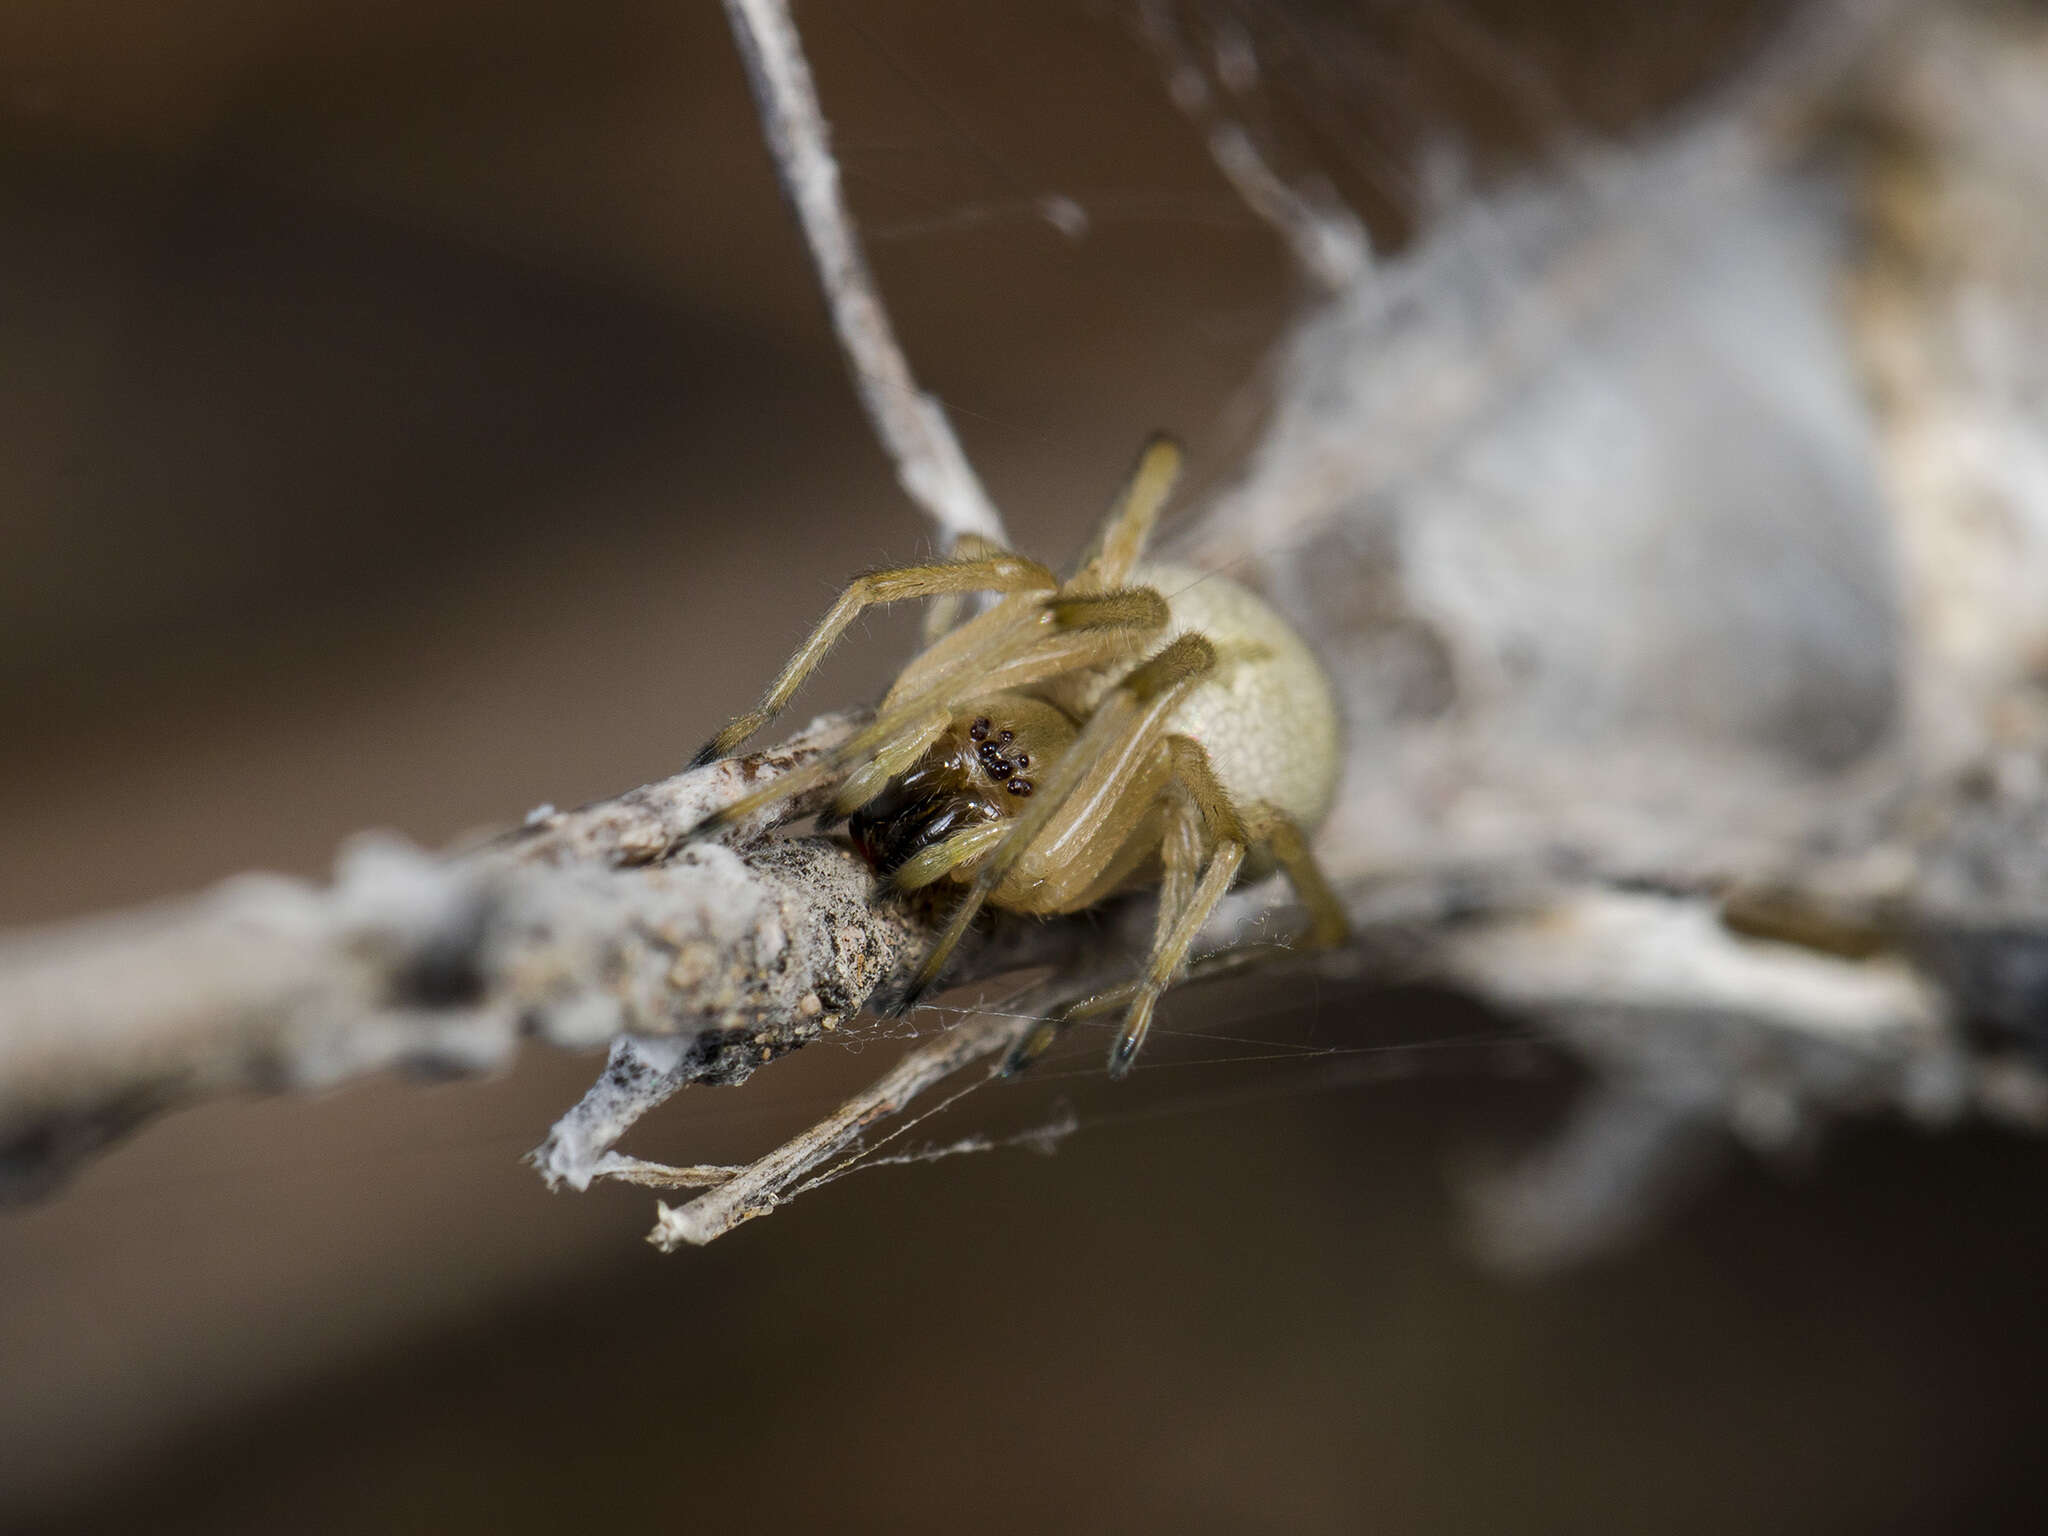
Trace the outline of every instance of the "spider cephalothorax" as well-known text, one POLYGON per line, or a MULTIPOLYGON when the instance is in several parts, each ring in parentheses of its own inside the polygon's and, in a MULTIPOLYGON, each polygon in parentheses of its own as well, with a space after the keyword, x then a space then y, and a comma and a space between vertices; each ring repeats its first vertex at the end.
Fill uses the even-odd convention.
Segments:
POLYGON ((963 711, 913 765, 850 815, 847 828, 857 848, 880 874, 895 877, 912 858, 970 828, 994 826, 1017 814, 1036 788, 1036 777, 1070 744, 1075 734, 1072 722, 1061 712, 1037 700, 1013 696, 993 699, 963 711))
MULTIPOLYGON (((951 881, 967 888, 904 1001, 931 984, 983 904, 1042 915, 1082 910, 1131 885, 1157 884, 1161 893, 1151 958, 1142 976, 1116 994, 1129 1007, 1110 1061, 1124 1071, 1142 1043, 1158 996, 1182 969, 1202 925, 1242 870, 1281 866, 1312 911, 1312 942, 1336 942, 1345 920, 1303 839, 1328 810, 1337 767, 1335 709, 1324 673, 1291 628, 1264 602, 1224 576, 1139 561, 1179 462, 1176 448, 1155 439, 1090 552, 1067 578, 981 539, 963 539, 952 560, 857 577, 753 711, 711 741, 697 761, 728 755, 781 707, 862 608, 909 598, 997 594, 987 610, 947 628, 902 670, 869 724, 836 750, 718 813, 709 828, 823 785, 835 790, 829 821, 845 817, 856 846, 877 870, 905 890, 951 881)), ((1052 1031, 1042 1027, 1011 1059, 1015 1066, 1044 1048, 1052 1031)))

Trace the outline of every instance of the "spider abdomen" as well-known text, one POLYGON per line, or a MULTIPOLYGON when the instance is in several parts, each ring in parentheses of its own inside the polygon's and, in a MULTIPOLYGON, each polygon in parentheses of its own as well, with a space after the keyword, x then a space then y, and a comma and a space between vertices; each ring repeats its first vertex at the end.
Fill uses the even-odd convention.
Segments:
MULTIPOLYGON (((1194 687, 1175 712, 1169 729, 1196 739, 1206 751, 1219 782, 1239 804, 1262 802, 1285 813, 1306 831, 1321 823, 1333 800, 1339 763, 1337 714, 1333 690, 1322 667, 1290 624, 1263 599, 1230 578, 1190 567, 1162 564, 1139 567, 1132 580, 1159 591, 1169 601, 1170 625, 1151 645, 1155 649, 1183 633, 1201 633, 1217 647, 1221 663, 1215 675, 1194 687)), ((1091 710, 1111 680, 1105 678, 1076 703, 1091 710)))

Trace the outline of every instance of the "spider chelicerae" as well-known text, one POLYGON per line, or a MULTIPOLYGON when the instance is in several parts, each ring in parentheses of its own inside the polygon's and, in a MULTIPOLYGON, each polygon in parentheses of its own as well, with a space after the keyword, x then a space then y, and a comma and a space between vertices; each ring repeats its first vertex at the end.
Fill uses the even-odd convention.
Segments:
MULTIPOLYGON (((1160 894, 1149 960, 1141 976, 1094 1003, 1127 1008, 1109 1057, 1112 1075, 1123 1075, 1142 1046, 1159 996, 1186 967, 1190 949, 1218 902, 1238 878, 1283 869, 1310 914, 1310 944, 1341 942, 1346 919, 1306 844, 1331 803, 1338 763, 1336 712, 1328 679, 1297 633, 1263 600, 1222 575, 1140 560, 1180 467, 1179 449, 1165 437, 1151 440, 1092 545, 1067 577, 983 538, 963 537, 949 560, 877 571, 855 578, 752 711, 736 720, 699 752, 698 765, 730 755, 781 708, 864 608, 908 599, 995 595, 986 610, 946 627, 901 670, 870 723, 833 751, 723 809, 695 831, 703 834, 803 792, 836 785, 827 823, 845 820, 856 847, 885 878, 906 891, 950 880, 967 888, 897 1007, 908 1007, 937 977, 983 904, 1041 916, 1081 911, 1125 889, 1156 883, 1160 894)), ((1042 1023, 1012 1051, 1011 1071, 1039 1055, 1057 1034, 1058 1019, 1042 1023)))

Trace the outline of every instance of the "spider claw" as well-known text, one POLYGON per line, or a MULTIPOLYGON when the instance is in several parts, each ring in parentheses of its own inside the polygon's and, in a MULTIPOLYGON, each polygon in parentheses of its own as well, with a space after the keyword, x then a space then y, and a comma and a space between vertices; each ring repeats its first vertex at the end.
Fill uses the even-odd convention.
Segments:
POLYGON ((883 1001, 877 1011, 884 1017, 892 1018, 904 1015, 918 1004, 930 987, 930 980, 920 973, 899 991, 883 1001))
POLYGON ((1112 1080, 1121 1080, 1126 1077, 1149 1032, 1155 1000, 1151 994, 1141 995, 1133 1005, 1109 1053, 1108 1070, 1112 1080))
POLYGON ((1045 1020, 1037 1023, 1029 1033, 1014 1046, 1006 1056, 997 1071, 997 1077, 1009 1078, 1017 1075, 1032 1065, 1049 1050, 1059 1037, 1060 1027, 1056 1021, 1045 1020))
POLYGON ((719 739, 715 736, 703 746, 689 761, 688 768, 692 770, 708 766, 718 761, 721 756, 719 739))

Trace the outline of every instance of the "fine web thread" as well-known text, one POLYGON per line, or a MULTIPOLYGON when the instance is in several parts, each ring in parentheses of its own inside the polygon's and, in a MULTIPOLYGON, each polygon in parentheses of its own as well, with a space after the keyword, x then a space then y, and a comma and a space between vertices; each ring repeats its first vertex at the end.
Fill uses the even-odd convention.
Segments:
MULTIPOLYGON (((1542 1036, 1531 1030, 1490 1029, 1438 1039, 1357 1045, 1297 1044, 1197 1027, 1177 1028, 1163 1022, 1153 1032, 1158 1036, 1250 1047, 1257 1051, 1190 1057, 1144 1057, 1137 1068, 1152 1078, 1177 1068, 1281 1062, 1315 1064, 1315 1072, 1194 1092, 1175 1092, 1166 1098, 1083 1114, 1062 1096, 1048 1121, 1002 1135, 978 1131, 946 1142, 928 1142, 897 1152, 884 1151, 999 1078, 981 1070, 945 1096, 786 1191, 782 1199, 792 1199, 857 1172, 944 1160, 958 1156, 1020 1148, 1047 1153, 1081 1130, 1167 1119, 1416 1077, 1415 1067, 1440 1064, 1465 1073, 1513 1061, 1518 1071, 1542 1036)), ((1048 1020, 1051 1014, 992 1007, 929 1005, 920 1010, 948 1018, 939 1031, 909 1031, 912 1036, 941 1032, 973 1018, 1009 1018, 1021 1024, 1048 1020)), ((1091 1061, 1049 1071, 1042 1062, 1018 1083, 1101 1080, 1101 1068, 1091 1061)), ((1111 1027, 1113 1019, 1078 1021, 1071 1028, 1077 1033, 1111 1027)))

